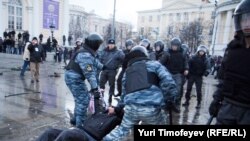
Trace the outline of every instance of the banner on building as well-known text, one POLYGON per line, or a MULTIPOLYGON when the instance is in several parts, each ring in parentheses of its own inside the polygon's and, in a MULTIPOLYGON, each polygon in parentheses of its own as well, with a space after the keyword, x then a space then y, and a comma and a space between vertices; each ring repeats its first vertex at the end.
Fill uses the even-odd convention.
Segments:
POLYGON ((43 0, 43 28, 48 29, 49 29, 51 28, 49 27, 53 25, 56 30, 58 30, 59 20, 59 1, 57 0, 43 0))

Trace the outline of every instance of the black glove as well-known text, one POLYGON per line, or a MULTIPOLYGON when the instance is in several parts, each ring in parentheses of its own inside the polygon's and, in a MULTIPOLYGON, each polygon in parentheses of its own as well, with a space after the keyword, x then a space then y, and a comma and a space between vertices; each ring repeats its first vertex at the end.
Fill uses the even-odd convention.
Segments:
POLYGON ((221 105, 221 101, 215 100, 214 99, 210 105, 209 110, 210 115, 216 117, 222 104, 221 105))
POLYGON ((91 89, 90 92, 94 97, 95 99, 99 99, 100 97, 100 93, 97 88, 93 88, 95 89, 91 89))
POLYGON ((107 69, 106 65, 103 65, 102 70, 103 70, 107 69))

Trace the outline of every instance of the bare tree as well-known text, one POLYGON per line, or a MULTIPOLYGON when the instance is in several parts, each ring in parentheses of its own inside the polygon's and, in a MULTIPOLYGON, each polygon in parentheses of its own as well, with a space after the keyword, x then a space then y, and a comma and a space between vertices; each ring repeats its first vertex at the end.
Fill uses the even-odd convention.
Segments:
POLYGON ((104 40, 107 41, 112 37, 112 24, 111 23, 106 26, 108 27, 104 29, 106 29, 106 32, 104 34, 104 40))
POLYGON ((87 21, 86 23, 86 18, 82 16, 77 16, 76 18, 72 18, 70 22, 69 32, 70 33, 68 34, 73 36, 73 40, 76 40, 78 38, 84 38, 87 34, 88 36, 88 33, 86 29, 87 21))
POLYGON ((196 20, 192 22, 185 26, 183 26, 183 27, 180 31, 180 37, 182 41, 183 42, 189 45, 190 50, 191 52, 195 52, 197 47, 201 44, 205 43, 204 42, 203 33, 204 26, 202 24, 202 20, 196 20))

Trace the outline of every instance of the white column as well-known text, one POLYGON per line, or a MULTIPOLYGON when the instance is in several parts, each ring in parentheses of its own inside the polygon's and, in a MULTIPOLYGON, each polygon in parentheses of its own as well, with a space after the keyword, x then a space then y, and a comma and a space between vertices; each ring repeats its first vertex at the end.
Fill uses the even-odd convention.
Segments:
POLYGON ((231 29, 232 31, 231 27, 232 19, 232 11, 230 10, 231 11, 227 11, 226 24, 224 27, 223 42, 223 44, 227 44, 229 41, 228 42, 229 37, 230 33, 229 35, 230 31, 231 29))
POLYGON ((40 21, 39 18, 40 17, 39 14, 40 5, 39 7, 39 1, 35 0, 34 2, 33 0, 33 15, 32 19, 33 17, 32 22, 33 20, 32 28, 33 26, 32 30, 33 36, 31 37, 35 37, 34 36, 38 38, 40 29, 41 22, 40 24, 41 19, 40 21))
POLYGON ((32 23, 33 19, 33 8, 30 4, 28 8, 27 6, 28 14, 28 24, 29 22, 28 27, 28 31, 30 35, 29 41, 30 40, 31 40, 34 34, 33 33, 33 21, 32 23))
MULTIPOLYGON (((4 25, 3 22, 8 22, 4 19, 5 17, 5 15, 1 15, 1 19, 2 21, 0 23, 0 37, 4 38, 2 37, 3 35, 4 29, 4 25)), ((3 2, 4 1, 0 0, 0 10, 1 12, 0 13, 3 13, 3 5, 2 7, 3 2)))
POLYGON ((63 19, 64 17, 63 22, 63 28, 62 26, 63 30, 63 35, 59 35, 62 37, 64 34, 66 37, 66 44, 64 45, 68 46, 68 41, 67 41, 69 30, 69 13, 70 15, 69 10, 69 0, 64 0, 64 6, 63 11, 64 9, 64 14, 63 19))
POLYGON ((220 35, 221 37, 220 33, 222 32, 220 32, 222 24, 221 26, 221 13, 218 13, 218 15, 216 19, 217 19, 216 22, 217 20, 216 24, 217 22, 216 29, 217 27, 215 38, 215 44, 218 44, 219 40, 220 35))
POLYGON ((161 19, 159 20, 161 20, 159 28, 159 36, 160 38, 165 36, 163 35, 166 34, 166 18, 168 14, 165 14, 165 13, 161 15, 161 19))
POLYGON ((1 1, 0 6, 1 4, 1 10, 0 8, 1 13, 0 18, 1 16, 0 23, 0 30, 2 30, 2 33, 1 31, 0 36, 3 36, 3 32, 7 29, 8 29, 8 4, 6 0, 0 0, 1 1))

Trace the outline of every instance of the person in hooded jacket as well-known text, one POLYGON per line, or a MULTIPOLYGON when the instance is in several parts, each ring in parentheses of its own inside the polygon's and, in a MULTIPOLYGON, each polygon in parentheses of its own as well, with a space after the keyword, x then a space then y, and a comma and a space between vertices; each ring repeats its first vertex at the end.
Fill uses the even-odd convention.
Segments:
POLYGON ((200 45, 197 50, 196 54, 193 56, 191 58, 188 63, 189 63, 189 72, 187 85, 187 89, 185 95, 186 100, 184 104, 183 102, 183 106, 189 106, 190 97, 192 89, 193 84, 195 83, 197 96, 197 103, 196 107, 197 109, 201 107, 202 94, 202 90, 203 76, 208 76, 208 75, 210 72, 210 63, 208 58, 206 57, 207 47, 203 45, 200 45))

